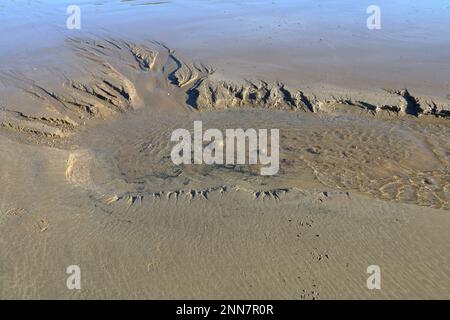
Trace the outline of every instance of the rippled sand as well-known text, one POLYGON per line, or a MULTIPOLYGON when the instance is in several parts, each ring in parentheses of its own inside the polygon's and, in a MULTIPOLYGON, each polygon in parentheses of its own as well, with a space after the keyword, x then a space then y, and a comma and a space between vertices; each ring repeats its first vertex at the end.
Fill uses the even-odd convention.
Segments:
POLYGON ((73 63, 60 70, 50 70, 52 75, 43 81, 13 70, 1 72, 3 98, 0 111, 0 152, 2 159, 0 170, 0 226, 2 258, 0 262, 0 296, 4 298, 275 298, 279 299, 362 298, 445 298, 450 293, 449 216, 450 183, 449 100, 416 95, 408 90, 387 90, 382 93, 362 92, 340 96, 267 81, 230 81, 216 74, 214 66, 194 61, 158 42, 150 41, 140 43, 108 38, 71 38, 65 42, 73 63), (257 165, 174 165, 170 158, 172 131, 177 128, 193 129, 193 120, 202 120, 205 128, 280 128, 280 172, 274 176, 261 176, 257 165), (80 265, 83 274, 82 291, 67 291, 65 267, 74 264, 80 265), (371 291, 366 288, 367 266, 378 264, 383 269, 382 291, 371 291))

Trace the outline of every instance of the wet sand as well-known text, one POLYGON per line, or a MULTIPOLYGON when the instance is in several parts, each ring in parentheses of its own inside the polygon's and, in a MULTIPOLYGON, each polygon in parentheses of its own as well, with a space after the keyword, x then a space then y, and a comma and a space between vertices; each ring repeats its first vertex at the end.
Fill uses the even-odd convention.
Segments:
MULTIPOLYGON (((305 29, 308 25, 296 15, 327 12, 331 7, 300 6, 291 2, 277 4, 260 1, 246 3, 172 2, 144 5, 140 1, 86 3, 86 17, 81 31, 61 30, 56 21, 58 6, 37 5, 31 23, 47 17, 49 23, 36 25, 56 36, 45 42, 35 40, 21 47, 14 45, 18 38, 10 37, 0 46, 2 61, 0 77, 0 235, 0 298, 54 298, 325 299, 386 299, 447 298, 450 292, 449 216, 450 202, 450 105, 445 93, 449 80, 448 43, 438 43, 417 30, 410 39, 400 20, 396 29, 373 36, 362 29, 353 34, 343 26, 328 33, 327 25, 299 36, 295 20, 305 29), (174 165, 170 158, 172 131, 177 128, 192 130, 193 120, 202 120, 205 128, 280 128, 280 170, 276 176, 260 176, 258 165, 174 165), (82 290, 67 290, 65 268, 74 264, 82 269, 82 290), (367 266, 380 265, 382 272, 382 290, 367 290, 367 266), (210 10, 210 20, 199 21, 199 11, 180 16, 180 10, 187 7, 210 10), (398 73, 384 56, 398 51, 403 63, 398 73), (358 60, 359 50, 369 50, 364 43, 377 47, 380 54, 358 60), (442 49, 432 53, 423 46, 411 53, 410 46, 423 41, 442 49), (278 19, 285 24, 285 31, 277 33, 278 26, 264 30, 278 19), (243 23, 228 29, 234 19, 244 19, 243 23), (97 12, 100 18, 94 23, 90 13, 97 12), (138 6, 142 15, 131 18, 138 6), (313 43, 320 33, 325 33, 319 43, 313 43), (240 12, 251 4, 254 11, 240 12), (403 36, 403 44, 391 40, 403 36), (369 62, 373 69, 361 72, 369 62), (330 47, 327 36, 337 42, 330 47), (296 36, 305 38, 293 45, 296 36), (136 32, 128 34, 125 24, 136 32), (150 28, 163 23, 167 28, 150 28), (178 17, 178 26, 169 22, 178 17), (262 29, 252 28, 264 22, 262 29), (124 18, 108 21, 113 16, 124 18)), ((410 20, 421 10, 428 10, 428 18, 448 14, 448 8, 436 15, 442 3, 438 1, 431 6, 413 7, 407 14, 410 20)), ((11 4, 5 4, 10 16, 5 25, 13 29, 23 11, 11 4)), ((327 22, 331 24, 354 15, 355 7, 327 22)), ((34 32, 23 26, 23 36, 34 32)), ((364 9, 360 18, 365 29, 364 9)), ((441 26, 428 25, 425 31, 441 26)))

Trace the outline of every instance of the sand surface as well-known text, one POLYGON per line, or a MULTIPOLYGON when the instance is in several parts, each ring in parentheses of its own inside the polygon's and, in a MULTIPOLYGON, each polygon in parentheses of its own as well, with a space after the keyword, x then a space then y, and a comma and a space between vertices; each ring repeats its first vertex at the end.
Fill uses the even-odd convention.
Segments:
MULTIPOLYGON (((328 5, 320 9, 307 1, 302 6, 289 1, 277 4, 251 0, 253 11, 239 12, 251 4, 190 1, 191 8, 210 10, 209 20, 200 20, 198 11, 179 15, 188 2, 168 2, 145 5, 139 1, 86 3, 86 28, 72 33, 57 26, 57 8, 44 1, 36 7, 7 3, 0 9, 9 12, 4 27, 16 30, 19 16, 27 12, 39 31, 48 28, 50 39, 17 45, 18 38, 7 36, 0 46, 0 157, 0 298, 279 299, 442 299, 450 297, 450 101, 446 95, 450 79, 449 44, 417 31, 409 38, 398 19, 396 27, 371 39, 364 31, 348 25, 328 33, 325 25, 301 36, 295 25, 312 26, 296 15, 332 10, 328 5), (202 120, 205 128, 280 128, 280 170, 276 176, 260 176, 260 165, 174 165, 170 158, 172 130, 179 128, 193 129, 194 120, 202 120), (67 290, 65 269, 70 265, 81 266, 82 290, 67 290), (371 265, 379 265, 382 271, 382 290, 368 290, 366 269, 371 265), (367 45, 348 39, 352 29, 365 44, 384 48, 367 60, 355 59, 367 45), (273 29, 263 29, 278 19, 286 24, 283 35, 265 44, 259 40, 279 34, 273 29), (392 67, 396 61, 383 58, 393 52, 407 55, 397 73, 392 67), (327 49, 321 57, 322 45, 311 42, 322 33, 327 49), (138 6, 143 14, 126 24, 138 6), (412 53, 410 45, 428 41, 412 53), (150 29, 163 21, 168 28, 150 29), (234 19, 244 19, 239 28, 233 24, 234 19), (369 78, 361 69, 370 64, 369 78), (439 46, 442 50, 429 53, 432 46, 439 46), (97 11, 99 18, 94 20, 89 14, 97 11), (196 33, 195 38, 177 32, 196 33), (296 36, 305 38, 293 46, 296 36), (179 17, 179 26, 169 22, 179 17), (111 22, 107 17, 123 17, 111 22), (213 25, 223 21, 222 29, 213 25), (47 24, 37 23, 45 17, 47 24)), ((437 0, 432 7, 413 7, 406 13, 410 20, 423 8, 433 17, 448 16, 449 9, 437 0)), ((336 23, 354 15, 355 6, 327 22, 336 23)), ((23 25, 19 33, 27 37, 36 31, 23 25)), ((425 30, 441 27, 431 24, 425 30)))

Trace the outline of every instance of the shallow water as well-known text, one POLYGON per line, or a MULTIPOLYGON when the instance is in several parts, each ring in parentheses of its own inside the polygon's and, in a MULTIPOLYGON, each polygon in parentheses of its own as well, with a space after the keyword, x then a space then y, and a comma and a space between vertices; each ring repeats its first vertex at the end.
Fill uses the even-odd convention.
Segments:
POLYGON ((421 1, 399 0, 395 1, 381 0, 376 3, 381 9, 381 30, 368 30, 366 26, 367 8, 373 2, 364 0, 338 1, 325 0, 283 1, 256 0, 252 1, 185 1, 179 0, 155 2, 140 0, 123 1, 115 0, 87 0, 75 2, 81 9, 81 30, 70 30, 66 29, 66 7, 74 2, 67 0, 14 1, 6 0, 0 4, 1 19, 0 26, 0 55, 3 68, 13 65, 38 65, 44 62, 54 64, 63 61, 61 48, 66 37, 94 35, 136 40, 150 39, 161 41, 195 59, 201 59, 216 66, 219 72, 228 77, 256 77, 315 86, 323 84, 359 89, 376 88, 404 88, 416 89, 418 93, 445 96, 450 93, 450 39, 446 34, 450 26, 450 4, 444 0, 421 1))
MULTIPOLYGON (((450 147, 447 137, 450 133, 448 126, 418 123, 413 119, 399 121, 349 115, 321 116, 306 113, 272 112, 257 110, 233 110, 235 111, 172 116, 170 120, 164 116, 155 120, 155 113, 143 111, 123 119, 118 123, 107 123, 77 138, 77 144, 89 153, 89 173, 82 174, 92 178, 92 191, 101 194, 117 195, 130 194, 140 197, 151 196, 154 192, 209 188, 238 185, 249 190, 274 190, 286 188, 342 190, 365 194, 375 198, 449 210, 450 184, 448 151, 450 147), (260 176, 261 165, 174 165, 169 157, 174 143, 169 140, 174 128, 184 128, 193 131, 193 120, 203 120, 203 130, 216 127, 223 132, 227 128, 280 128, 280 171, 274 176, 260 176), (156 122, 162 125, 145 125, 156 122), (126 131, 131 126, 134 130, 126 131)), ((87 159, 86 155, 80 155, 80 160, 87 159)))
MULTIPOLYGON (((22 142, 45 144, 72 150, 69 162, 69 175, 76 183, 101 194, 147 194, 160 191, 187 188, 219 187, 223 185, 244 185, 251 190, 286 187, 343 189, 369 194, 378 198, 448 209, 449 190, 448 125, 436 119, 414 119, 389 110, 385 116, 356 107, 353 103, 326 108, 327 101, 314 101, 315 107, 307 108, 299 107, 283 109, 283 104, 293 99, 293 91, 287 97, 277 86, 262 94, 274 99, 255 103, 254 108, 269 108, 271 112, 250 113, 244 111, 246 100, 223 92, 214 93, 214 100, 233 108, 233 112, 187 112, 204 110, 187 102, 192 96, 191 89, 206 78, 216 76, 201 65, 187 63, 184 57, 163 45, 148 40, 137 46, 125 40, 111 41, 108 36, 128 39, 127 28, 139 30, 133 35, 137 42, 144 38, 149 29, 136 27, 142 22, 134 21, 120 31, 116 30, 123 21, 116 18, 93 41, 83 38, 96 31, 89 26, 77 32, 54 28, 59 37, 49 38, 46 48, 38 40, 25 46, 37 46, 32 52, 16 46, 15 64, 3 64, 15 70, 1 77, 18 94, 5 94, 1 102, 7 106, 0 111, 5 134, 22 142), (236 128, 249 126, 256 128, 279 127, 282 133, 280 173, 276 176, 267 178, 254 173, 260 169, 249 166, 175 166, 170 160, 170 132, 181 126, 190 128, 194 114, 213 127, 236 128), (80 38, 67 40, 69 33, 76 34, 80 38), (71 66, 61 66, 67 57, 71 66), (29 64, 36 64, 30 76, 29 64), (14 68, 25 70, 25 75, 14 68), (54 62, 54 68, 45 67, 54 62), (279 110, 297 111, 284 113, 279 110), (41 51, 48 54, 34 54, 41 51)), ((98 25, 109 16, 119 16, 126 11, 128 19, 136 19, 131 13, 137 7, 145 7, 144 12, 155 7, 155 18, 168 19, 172 14, 184 21, 191 14, 181 15, 179 11, 187 2, 134 5, 142 2, 125 2, 85 3, 88 13, 98 11, 99 16, 92 25, 98 25)), ((41 19, 47 15, 55 18, 56 7, 41 2, 41 19)), ((188 50, 206 53, 178 34, 167 37, 182 46, 184 40, 192 46, 188 50)), ((218 10, 212 3, 192 2, 194 6, 218 10)), ((200 101, 208 101, 207 89, 197 89, 200 101)), ((276 69, 295 60, 274 59, 276 69)), ((222 64, 233 58, 233 54, 228 55, 225 41, 222 64)), ((258 68, 252 76, 264 78, 264 68, 258 68)), ((206 105, 205 110, 218 111, 221 104, 206 105)), ((331 62, 324 56, 316 59, 320 65, 331 62)), ((222 6, 236 10, 239 4, 231 2, 222 6)), ((242 28, 243 36, 253 34, 242 25, 232 28, 242 28)), ((271 74, 289 81, 289 73, 271 74)), ((199 24, 195 28, 205 27, 205 22, 193 19, 199 24)), ((210 37, 206 34, 195 41, 206 41, 210 37)), ((7 9, 19 14, 18 5, 7 9)), ((161 36, 172 29, 155 31, 161 36)), ((288 45, 280 45, 276 48, 287 51, 288 45)), ((342 33, 339 42, 349 35, 342 33)), ((254 92, 241 93, 250 97, 254 92)), ((218 48, 213 47, 207 52, 211 53, 218 48)), ((159 37, 152 34, 151 40, 159 37)), ((150 19, 147 24, 156 23, 150 19)), ((215 28, 205 28, 209 32, 215 28)))

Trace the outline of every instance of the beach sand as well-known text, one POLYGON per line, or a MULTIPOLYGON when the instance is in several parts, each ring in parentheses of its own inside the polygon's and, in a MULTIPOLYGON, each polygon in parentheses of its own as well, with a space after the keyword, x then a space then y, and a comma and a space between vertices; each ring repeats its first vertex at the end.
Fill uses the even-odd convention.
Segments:
MULTIPOLYGON (((449 43, 440 44, 441 50, 431 55, 423 46, 407 56, 411 44, 430 40, 429 47, 440 46, 418 32, 403 44, 386 41, 405 33, 399 27, 370 42, 365 32, 356 30, 356 36, 373 46, 387 44, 385 53, 362 60, 349 59, 368 49, 343 31, 325 32, 327 25, 315 30, 294 46, 286 41, 295 39, 296 15, 288 12, 303 12, 291 2, 274 7, 269 25, 262 19, 271 12, 263 0, 252 3, 257 9, 238 28, 243 40, 253 35, 255 42, 232 43, 226 30, 210 27, 223 14, 237 20, 243 18, 236 4, 191 3, 212 13, 206 22, 194 19, 199 13, 185 15, 177 27, 168 22, 178 17, 185 4, 176 1, 143 6, 139 1, 97 5, 87 1, 87 13, 106 8, 94 26, 89 26, 92 17, 86 17, 87 30, 72 33, 54 28, 56 12, 36 9, 51 22, 38 28, 48 28, 55 35, 44 44, 36 40, 18 48, 15 37, 8 37, 0 48, 3 61, 0 73, 0 298, 148 299, 448 299, 450 291, 450 101, 447 96, 450 77, 449 43), (194 121, 200 120, 206 128, 275 128, 280 130, 280 170, 275 176, 261 176, 260 165, 175 165, 171 160, 171 133, 179 127, 192 131, 194 121), (290 29, 269 45, 257 40, 277 33, 266 28, 280 18, 290 29), (81 290, 68 290, 66 268, 76 264, 81 270, 81 290), (381 290, 367 289, 367 268, 373 264, 381 268, 381 290), (130 11, 120 11, 123 7, 151 9, 155 19, 130 21, 130 11), (117 32, 111 22, 103 30, 97 25, 118 13, 128 27, 117 32), (325 38, 343 32, 326 50, 311 39, 323 32, 325 38), (402 67, 393 71, 394 59, 383 59, 391 52, 406 54, 402 67), (143 27, 164 22, 167 28, 152 32, 143 27), (198 34, 195 39, 178 36, 176 30, 198 34), (367 74, 361 70, 369 64, 371 68, 367 74), (263 31, 252 27, 261 23, 263 31)), ((21 9, 11 4, 5 7, 11 14, 5 25, 14 30, 21 9)), ((321 8, 311 6, 309 13, 320 12, 321 8)), ((343 17, 353 16, 355 10, 349 9, 343 17)), ((24 36, 33 32, 24 26, 24 36)), ((430 6, 432 16, 437 7, 430 6)))

